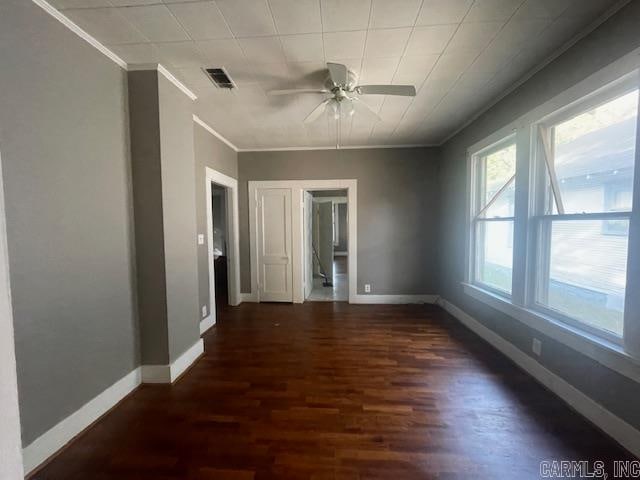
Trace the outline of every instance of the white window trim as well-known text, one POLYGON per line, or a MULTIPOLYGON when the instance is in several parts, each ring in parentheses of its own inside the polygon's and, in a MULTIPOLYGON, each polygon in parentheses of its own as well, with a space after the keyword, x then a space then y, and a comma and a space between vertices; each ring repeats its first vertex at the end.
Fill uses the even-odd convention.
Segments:
POLYGON ((639 75, 637 71, 640 67, 640 48, 616 61, 473 145, 467 151, 467 183, 465 279, 462 283, 466 294, 508 315, 591 358, 619 373, 636 381, 640 381, 640 299, 630 293, 640 291, 640 249, 630 247, 640 243, 640 131, 637 137, 633 208, 630 222, 624 336, 623 342, 612 341, 598 329, 595 335, 580 322, 578 327, 530 308, 533 288, 530 284, 532 275, 526 275, 534 266, 529 264, 537 258, 533 253, 537 247, 533 237, 537 233, 531 228, 530 213, 534 211, 533 198, 530 194, 531 180, 538 178, 533 159, 534 151, 532 139, 534 128, 542 121, 559 112, 573 108, 578 101, 584 106, 584 98, 597 98, 602 90, 609 92, 617 85, 627 81, 626 76, 639 75), (513 277, 511 297, 471 283, 473 263, 472 258, 473 191, 474 155, 515 134, 517 147, 513 277), (635 312, 632 320, 630 312, 635 312))
MULTIPOLYGON (((470 218, 468 261, 467 281, 486 290, 505 297, 511 298, 513 291, 513 284, 510 292, 500 290, 477 279, 477 264, 476 260, 477 250, 477 228, 478 217, 481 213, 489 204, 481 206, 479 201, 478 186, 478 174, 477 176, 478 163, 481 158, 501 150, 506 147, 513 144, 517 146, 515 133, 512 133, 469 155, 470 200, 468 213, 470 218)), ((514 222, 514 232, 515 230, 515 216, 509 216, 511 217, 485 218, 479 220, 486 222, 496 221, 510 221, 514 222)), ((499 196, 501 192, 497 192, 492 201, 499 196)))

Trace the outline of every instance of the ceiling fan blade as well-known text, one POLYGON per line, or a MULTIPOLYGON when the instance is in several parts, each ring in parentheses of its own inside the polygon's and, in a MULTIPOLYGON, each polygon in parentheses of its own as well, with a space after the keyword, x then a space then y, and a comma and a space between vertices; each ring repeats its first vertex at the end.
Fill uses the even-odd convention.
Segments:
POLYGON ((325 100, 313 109, 304 120, 304 123, 310 123, 314 121, 320 117, 324 112, 326 107, 332 99, 331 98, 325 100))
POLYGON ((310 93, 317 94, 321 94, 332 93, 328 90, 324 89, 285 89, 281 90, 271 90, 266 93, 271 96, 276 96, 294 94, 305 94, 310 93))
POLYGON ((346 66, 342 64, 328 62, 327 65, 330 75, 332 82, 336 85, 343 85, 343 86, 348 84, 348 71, 346 66))
POLYGON ((368 105, 364 102, 356 97, 351 97, 352 103, 355 112, 358 116, 362 115, 372 119, 376 121, 382 121, 381 117, 368 105))
POLYGON ((388 95, 411 96, 416 96, 416 90, 414 86, 410 85, 361 85, 356 87, 356 91, 361 94, 373 94, 388 95))

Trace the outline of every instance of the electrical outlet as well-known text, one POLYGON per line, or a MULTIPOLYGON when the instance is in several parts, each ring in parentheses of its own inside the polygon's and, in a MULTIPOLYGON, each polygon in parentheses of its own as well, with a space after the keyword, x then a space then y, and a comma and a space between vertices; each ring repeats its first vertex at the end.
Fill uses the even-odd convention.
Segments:
POLYGON ((371 293, 371 285, 369 284, 365 284, 364 289, 365 289, 365 293, 371 293))
POLYGON ((541 354, 542 344, 541 340, 537 339, 538 338, 533 338, 532 343, 532 350, 535 355, 540 356, 541 354))
POLYGON ((198 234, 198 244, 200 245, 204 245, 204 234, 198 234))
POLYGON ((206 305, 203 305, 202 308, 202 317, 205 318, 207 316, 208 310, 206 305))

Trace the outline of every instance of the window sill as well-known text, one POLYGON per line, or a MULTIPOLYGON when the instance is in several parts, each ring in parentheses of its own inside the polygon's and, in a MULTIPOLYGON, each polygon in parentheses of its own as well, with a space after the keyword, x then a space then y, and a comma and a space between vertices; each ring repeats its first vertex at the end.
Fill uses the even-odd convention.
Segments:
POLYGON ((634 357, 625 351, 622 346, 607 340, 588 333, 532 310, 513 304, 505 298, 474 285, 462 282, 464 292, 473 298, 494 308, 503 313, 589 357, 607 367, 635 381, 640 383, 640 359, 634 357))

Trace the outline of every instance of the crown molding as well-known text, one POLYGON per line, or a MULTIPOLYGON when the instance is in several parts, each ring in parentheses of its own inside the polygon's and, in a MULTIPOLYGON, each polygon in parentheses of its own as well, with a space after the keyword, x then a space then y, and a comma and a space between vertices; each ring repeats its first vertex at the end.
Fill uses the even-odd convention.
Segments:
POLYGON ((194 114, 193 117, 193 121, 202 127, 210 133, 228 146, 236 152, 240 151, 235 145, 220 134, 209 125, 201 119, 201 118, 194 114))
POLYGON ((197 99, 197 95, 181 82, 167 69, 162 64, 156 63, 144 63, 140 64, 127 64, 127 71, 150 71, 155 70, 160 73, 193 101, 197 99))
POLYGON ((431 148, 441 146, 438 144, 401 144, 395 145, 360 145, 338 146, 340 147, 332 146, 306 147, 287 147, 265 148, 260 148, 238 149, 238 153, 265 152, 292 151, 334 150, 347 150, 370 149, 388 149, 411 148, 431 148))
POLYGON ((127 63, 104 45, 76 24, 50 4, 45 0, 32 0, 34 4, 42 8, 46 12, 84 40, 103 54, 123 69, 127 70, 127 63))

